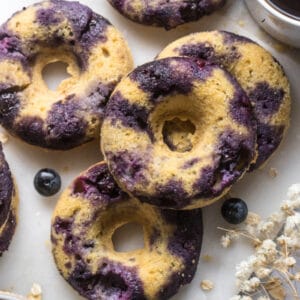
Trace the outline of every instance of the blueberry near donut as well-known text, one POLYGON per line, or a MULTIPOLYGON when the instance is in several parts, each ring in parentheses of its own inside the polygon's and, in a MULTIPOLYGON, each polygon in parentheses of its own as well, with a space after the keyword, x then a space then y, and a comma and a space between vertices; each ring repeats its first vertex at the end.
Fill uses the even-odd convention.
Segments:
POLYGON ((65 150, 83 144, 93 139, 98 135, 104 109, 109 96, 119 79, 132 68, 132 58, 126 43, 119 32, 103 17, 95 13, 89 8, 77 2, 58 0, 49 0, 30 6, 15 14, 0 28, 0 123, 12 134, 31 144, 51 149, 65 150), (47 65, 57 62, 62 62, 68 65, 67 71, 71 76, 62 81, 55 92, 49 89, 43 79, 42 72, 47 65))
POLYGON ((17 198, 14 184, 10 170, 5 158, 2 148, 2 146, 0 143, 0 256, 8 249, 9 245, 14 234, 17 222, 17 214, 18 200, 17 198))
POLYGON ((289 83, 283 69, 277 60, 268 52, 263 48, 248 38, 228 32, 216 31, 206 32, 195 33, 180 39, 170 44, 159 54, 158 58, 162 58, 176 56, 183 56, 199 58, 208 60, 223 67, 233 75, 247 94, 252 104, 257 121, 257 143, 258 155, 257 160, 251 165, 251 170, 261 167, 271 156, 279 146, 289 126, 291 100, 289 83))
POLYGON ((129 0, 108 0, 121 14, 134 21, 146 25, 162 27, 169 29, 173 28, 185 23, 195 21, 206 15, 210 14, 224 5, 225 0, 152 0, 137 0, 133 1, 129 0))
POLYGON ((202 240, 202 223, 201 210, 187 211, 165 211, 133 199, 120 189, 109 172, 106 164, 102 162, 93 166, 76 178, 59 200, 52 219, 52 236, 53 252, 56 264, 63 277, 83 296, 92 300, 101 299, 105 300, 116 299, 130 300, 137 299, 167 299, 175 294, 181 286, 190 282, 195 274, 200 252, 202 240), (115 230, 123 225, 132 222, 138 223, 143 227, 144 235, 144 248, 125 252, 117 252, 114 248, 112 237, 115 230))
POLYGON ((219 67, 202 60, 178 57, 158 60, 139 67, 122 80, 116 88, 108 103, 101 134, 102 148, 110 170, 117 181, 127 192, 144 202, 166 208, 187 209, 208 205, 222 196, 245 172, 255 157, 255 124, 249 100, 242 89, 230 74, 219 67))

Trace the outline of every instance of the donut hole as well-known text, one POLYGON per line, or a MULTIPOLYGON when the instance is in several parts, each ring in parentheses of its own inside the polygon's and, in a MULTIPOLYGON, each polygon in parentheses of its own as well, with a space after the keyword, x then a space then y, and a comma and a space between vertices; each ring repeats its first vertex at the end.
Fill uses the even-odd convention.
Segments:
POLYGON ((70 75, 67 71, 68 64, 60 61, 52 63, 50 63, 46 65, 43 69, 42 74, 43 79, 45 82, 49 90, 56 91, 62 82, 66 79, 70 77, 70 75))
POLYGON ((168 146, 171 151, 182 152, 180 153, 192 151, 193 146, 193 142, 192 137, 195 133, 196 129, 195 125, 188 119, 187 120, 183 120, 177 117, 173 118, 173 119, 165 121, 163 127, 162 131, 164 143, 168 146))
POLYGON ((121 226, 114 231, 112 238, 113 245, 116 252, 130 252, 139 249, 143 249, 144 247, 144 232, 143 227, 141 224, 132 222, 121 226))

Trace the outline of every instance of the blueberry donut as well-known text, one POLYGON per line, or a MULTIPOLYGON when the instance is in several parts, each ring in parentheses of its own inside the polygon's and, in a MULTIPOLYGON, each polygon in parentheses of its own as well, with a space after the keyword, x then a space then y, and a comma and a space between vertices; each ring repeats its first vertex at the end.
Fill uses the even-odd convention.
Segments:
POLYGON ((188 22, 196 21, 205 15, 209 15, 214 11, 224 6, 225 0, 148 0, 108 0, 111 4, 114 7, 123 15, 133 21, 146 25, 162 27, 166 29, 171 29, 188 22))
POLYGON ((8 249, 9 245, 14 234, 17 222, 17 213, 18 201, 12 176, 9 167, 7 163, 3 152, 1 142, 0 144, 0 187, 1 185, 0 194, 0 256, 8 249))
POLYGON ((70 186, 62 195, 55 210, 52 221, 52 240, 54 257, 59 271, 69 284, 83 296, 91 300, 101 299, 105 300, 120 299, 124 300, 147 299, 165 300, 174 295, 181 286, 191 282, 196 270, 201 248, 202 238, 202 221, 201 210, 187 211, 165 211, 133 199, 120 189, 109 172, 106 163, 101 162, 93 166, 76 178, 70 186), (144 248, 126 252, 117 252, 114 248, 112 238, 114 231, 126 223, 139 223, 143 227, 144 235, 144 248))
POLYGON ((30 6, 15 14, 0 28, 0 123, 12 134, 31 144, 49 149, 66 150, 87 142, 98 136, 104 108, 109 97, 116 84, 132 67, 132 58, 126 43, 119 32, 103 17, 95 13, 89 8, 77 2, 58 0, 49 0, 30 6), (56 62, 62 62, 68 65, 67 71, 71 76, 62 81, 57 90, 53 91, 48 88, 42 77, 42 73, 46 65, 56 62))
POLYGON ((175 56, 187 56, 205 59, 222 66, 232 74, 246 92, 252 104, 257 121, 257 142, 258 156, 256 162, 252 164, 251 170, 257 169, 263 165, 279 146, 288 128, 290 119, 290 110, 291 100, 289 83, 283 69, 276 59, 268 52, 263 48, 248 38, 228 32, 217 31, 196 33, 182 38, 172 43, 161 52, 158 57, 161 58, 175 56))
POLYGON ((230 74, 219 67, 202 60, 176 57, 155 61, 137 68, 120 82, 109 101, 102 129, 102 148, 110 170, 120 186, 130 194, 144 202, 166 208, 179 209, 190 209, 208 205, 222 196, 244 173, 255 158, 255 125, 249 101, 243 90, 230 74))

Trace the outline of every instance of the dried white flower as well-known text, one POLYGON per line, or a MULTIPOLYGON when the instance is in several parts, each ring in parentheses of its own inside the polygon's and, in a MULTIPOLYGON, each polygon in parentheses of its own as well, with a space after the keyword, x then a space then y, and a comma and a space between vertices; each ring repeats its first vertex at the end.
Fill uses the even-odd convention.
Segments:
POLYGON ((239 263, 236 267, 236 271, 235 275, 237 279, 237 286, 239 287, 245 281, 249 279, 249 278, 253 272, 253 262, 250 257, 248 260, 245 260, 239 263))
POLYGON ((294 213, 294 202, 290 201, 291 200, 287 200, 283 202, 280 208, 283 213, 287 216, 293 215, 294 213))
MULTIPOLYGON (((251 299, 252 295, 256 300, 285 299, 286 294, 300 299, 295 283, 300 280, 300 272, 294 273, 297 260, 299 260, 300 240, 300 184, 295 184, 288 189, 288 199, 283 201, 279 211, 274 213, 265 221, 261 221, 258 215, 250 213, 244 225, 245 226, 234 232, 240 236, 246 237, 255 242, 255 253, 245 260, 239 263, 236 267, 236 282, 240 293, 230 300, 240 300, 251 299)), ((230 230, 223 238, 223 243, 229 245, 234 236, 230 230)))
POLYGON ((271 263, 275 261, 277 257, 277 253, 276 244, 273 240, 267 239, 263 241, 260 247, 258 247, 257 252, 257 256, 258 256, 260 261, 264 263, 267 262, 267 263, 271 263))
POLYGON ((294 280, 299 281, 300 281, 300 272, 296 273, 294 276, 294 280))
POLYGON ((258 214, 251 212, 249 212, 246 221, 245 219, 245 224, 249 225, 254 226, 258 225, 261 220, 261 218, 258 214))
POLYGON ((230 246, 231 242, 231 240, 229 234, 226 234, 222 236, 221 239, 221 244, 223 248, 228 248, 230 246))
POLYGON ((264 235, 268 235, 272 233, 276 224, 274 221, 269 220, 259 223, 259 224, 257 229, 259 233, 264 235))
POLYGON ((272 270, 268 268, 262 267, 260 268, 258 268, 255 273, 258 278, 263 279, 267 277, 271 274, 272 270))
POLYGON ((285 235, 290 236, 294 234, 296 229, 297 232, 300 228, 300 213, 295 213, 294 215, 290 216, 286 219, 286 222, 284 230, 285 235))
POLYGON ((281 211, 277 212, 275 212, 271 214, 271 215, 268 219, 276 224, 279 224, 284 222, 285 220, 285 214, 281 211))
POLYGON ((249 293, 253 292, 260 286, 260 282, 259 278, 255 277, 252 277, 248 280, 246 280, 242 282, 241 281, 239 287, 241 292, 249 293))
POLYGON ((288 268, 292 268, 291 267, 295 266, 296 262, 296 259, 293 257, 289 257, 285 258, 285 264, 288 268))
POLYGON ((290 200, 297 202, 300 200, 300 184, 294 184, 288 188, 288 190, 287 195, 290 200))

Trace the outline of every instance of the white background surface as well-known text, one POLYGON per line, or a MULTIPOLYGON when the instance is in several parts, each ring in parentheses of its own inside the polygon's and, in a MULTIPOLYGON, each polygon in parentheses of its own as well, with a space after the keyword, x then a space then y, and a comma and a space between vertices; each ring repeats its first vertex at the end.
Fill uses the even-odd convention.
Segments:
MULTIPOLYGON (((223 10, 192 24, 185 25, 175 30, 167 32, 162 29, 148 28, 128 21, 115 12, 105 0, 81 0, 96 11, 109 19, 126 37, 132 50, 136 65, 149 61, 167 44, 177 38, 195 31, 219 29, 233 31, 247 36, 259 42, 272 52, 277 59, 282 63, 291 81, 293 99, 292 120, 291 128, 283 145, 264 170, 255 172, 246 176, 233 190, 233 195, 241 197, 246 201, 251 210, 266 216, 276 209, 285 196, 288 186, 296 182, 300 182, 300 87, 300 50, 279 47, 278 43, 261 31, 251 18, 242 0, 229 0, 226 6, 223 10), (271 178, 268 173, 269 167, 275 167, 280 174, 275 178, 271 178)), ((81 299, 59 275, 52 258, 49 239, 51 213, 58 197, 44 198, 37 194, 33 186, 33 177, 40 168, 47 167, 55 168, 62 174, 63 188, 80 172, 92 164, 101 160, 101 156, 98 148, 99 141, 65 153, 56 153, 46 152, 24 144, 11 137, 4 147, 6 156, 18 184, 20 199, 20 214, 18 228, 9 251, 0 260, 0 289, 11 290, 26 295, 34 281, 38 283, 43 287, 43 300, 77 300, 81 299)), ((250 252, 246 245, 237 244, 232 248, 225 250, 221 248, 219 241, 221 233, 217 230, 216 226, 227 226, 220 216, 220 202, 204 210, 204 217, 205 223, 202 256, 208 254, 214 259, 210 262, 200 261, 197 274, 192 284, 182 289, 174 299, 179 300, 228 300, 235 292, 234 274, 235 264, 247 256, 250 252), (214 281, 215 287, 211 292, 202 292, 199 282, 204 279, 208 279, 214 281)), ((34 2, 29 0, 0 1, 0 23, 4 23, 12 13, 34 2)))

